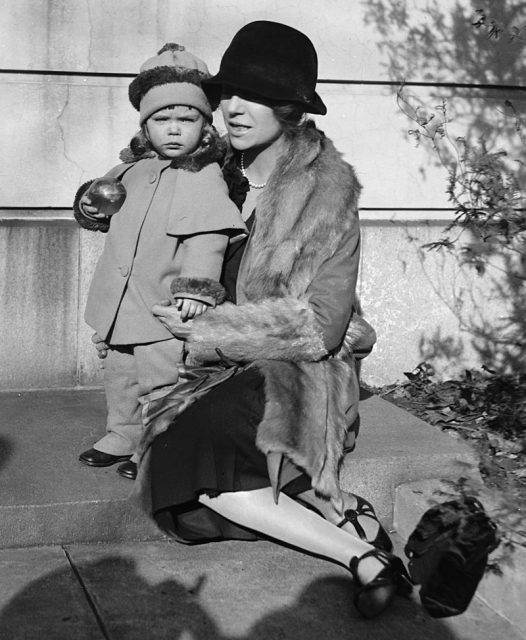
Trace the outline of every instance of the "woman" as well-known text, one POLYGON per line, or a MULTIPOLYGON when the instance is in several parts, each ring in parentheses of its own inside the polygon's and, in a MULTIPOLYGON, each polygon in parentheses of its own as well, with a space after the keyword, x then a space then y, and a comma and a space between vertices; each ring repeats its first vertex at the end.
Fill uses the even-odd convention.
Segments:
POLYGON ((141 471, 149 477, 154 518, 163 529, 186 543, 217 538, 253 539, 261 534, 325 557, 349 568, 356 584, 355 605, 365 617, 374 617, 386 608, 397 592, 407 594, 411 588, 401 561, 390 554, 391 544, 368 502, 338 490, 338 469, 348 428, 357 424, 358 388, 354 356, 371 350, 375 333, 354 315, 360 239, 357 212, 360 187, 354 172, 320 130, 303 117, 305 113, 326 114, 326 107, 315 91, 318 57, 308 37, 285 25, 261 20, 242 27, 224 54, 219 73, 203 85, 212 101, 219 99, 231 145, 225 171, 233 199, 237 199, 251 233, 247 242, 231 246, 225 264, 222 280, 233 301, 186 323, 168 302, 156 305, 152 312, 176 336, 186 340, 190 362, 206 364, 222 359, 241 368, 182 412, 166 431, 156 437, 141 471))

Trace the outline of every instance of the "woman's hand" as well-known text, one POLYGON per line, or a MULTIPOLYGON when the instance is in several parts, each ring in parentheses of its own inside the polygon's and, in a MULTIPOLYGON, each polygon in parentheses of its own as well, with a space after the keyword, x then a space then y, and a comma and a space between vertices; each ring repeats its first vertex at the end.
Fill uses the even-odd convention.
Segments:
POLYGON ((97 334, 99 333, 94 333, 91 338, 91 340, 94 344, 97 350, 97 355, 99 359, 103 359, 107 357, 108 347, 104 340, 97 334))
POLYGON ((192 320, 184 320, 181 316, 181 312, 168 300, 163 300, 152 307, 152 313, 173 335, 180 339, 186 340, 190 336, 193 322, 192 320))

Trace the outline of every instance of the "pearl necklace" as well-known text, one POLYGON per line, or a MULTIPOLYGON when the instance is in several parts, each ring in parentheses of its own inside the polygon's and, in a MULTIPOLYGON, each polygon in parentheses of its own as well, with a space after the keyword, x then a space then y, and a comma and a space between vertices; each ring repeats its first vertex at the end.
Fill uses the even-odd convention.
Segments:
POLYGON ((242 151, 240 159, 240 167, 242 175, 247 179, 249 186, 254 189, 263 189, 266 185, 268 183, 256 184, 252 182, 251 182, 246 173, 245 167, 244 164, 244 154, 242 151))

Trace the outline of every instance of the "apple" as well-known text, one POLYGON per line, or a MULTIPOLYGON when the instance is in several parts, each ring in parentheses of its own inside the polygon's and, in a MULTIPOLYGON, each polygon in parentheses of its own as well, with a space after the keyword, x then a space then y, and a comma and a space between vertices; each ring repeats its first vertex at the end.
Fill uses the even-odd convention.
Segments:
POLYGON ((86 194, 91 199, 91 205, 97 208, 99 213, 110 216, 119 211, 126 197, 126 189, 120 180, 113 178, 97 178, 90 186, 86 194))

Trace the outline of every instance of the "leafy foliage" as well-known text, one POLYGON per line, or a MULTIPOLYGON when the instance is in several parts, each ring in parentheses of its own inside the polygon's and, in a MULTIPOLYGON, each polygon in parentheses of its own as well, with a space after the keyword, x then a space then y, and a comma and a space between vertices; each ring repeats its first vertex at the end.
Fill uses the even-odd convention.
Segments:
POLYGON ((486 32, 488 38, 493 38, 497 40, 502 37, 507 37, 510 41, 519 40, 524 43, 526 35, 526 25, 518 25, 514 24, 508 25, 499 20, 494 19, 486 13, 484 9, 479 8, 474 11, 472 26, 482 31, 486 32))
MULTIPOLYGON (((419 145, 429 148, 433 164, 442 165, 446 171, 445 190, 454 212, 452 222, 439 239, 425 245, 419 256, 423 265, 426 251, 441 251, 444 263, 451 254, 458 262, 458 272, 470 270, 484 278, 473 291, 454 282, 449 283, 445 303, 458 320, 460 331, 472 336, 471 347, 490 368, 506 373, 526 370, 526 196, 525 132, 524 101, 526 81, 526 3, 522 0, 499 0, 498 8, 493 0, 464 0, 460 2, 430 1, 416 4, 410 0, 369 0, 364 6, 365 23, 374 27, 385 70, 393 85, 401 87, 397 93, 398 106, 410 121, 409 136, 419 145), (427 89, 425 98, 410 92, 409 86, 415 82, 429 82, 434 88, 427 89), (489 314, 478 292, 487 293, 489 314), (507 98, 498 103, 496 98, 503 95, 507 98)), ((449 344, 433 339, 434 352, 448 354, 449 344)), ((430 356, 422 350, 422 359, 430 356)), ((472 274, 465 273, 465 283, 472 274)))
MULTIPOLYGON (((469 330, 476 340, 481 357, 489 366, 505 374, 526 372, 526 348, 524 337, 526 330, 526 191, 524 187, 524 170, 526 166, 521 157, 512 158, 505 149, 490 149, 484 136, 473 141, 465 137, 453 137, 450 133, 451 119, 447 100, 443 99, 433 108, 427 107, 416 98, 408 95, 403 85, 398 91, 397 100, 399 107, 413 124, 407 133, 418 144, 428 144, 447 172, 446 193, 454 209, 454 218, 446 227, 440 239, 421 246, 425 250, 449 252, 456 257, 461 267, 467 266, 474 269, 479 276, 486 276, 491 270, 493 295, 505 302, 506 310, 496 323, 485 318, 482 311, 477 323, 472 321, 469 330)), ((500 25, 480 9, 473 24, 477 29, 487 29, 487 37, 497 39, 507 32, 509 38, 521 38, 526 26, 500 25)), ((513 119, 515 136, 523 152, 525 145, 524 123, 511 100, 505 100, 503 113, 513 119)))
MULTIPOLYGON (((425 362, 420 364, 411 372, 404 372, 409 382, 387 386, 381 394, 396 400, 406 399, 412 403, 412 409, 427 422, 447 428, 470 430, 478 432, 482 426, 489 431, 495 432, 494 441, 504 447, 502 439, 510 439, 514 444, 506 447, 515 452, 526 452, 526 373, 516 373, 503 375, 485 367, 478 371, 467 370, 456 380, 433 381, 434 370, 430 364, 425 362)), ((473 437, 481 437, 476 432, 473 437)))
MULTIPOLYGON (((507 264, 513 270, 509 275, 525 281, 526 247, 526 196, 516 167, 525 165, 520 158, 511 164, 505 150, 490 151, 482 138, 475 143, 468 142, 464 137, 450 138, 448 126, 451 121, 448 115, 447 102, 443 101, 431 113, 421 105, 413 106, 402 85, 397 96, 398 106, 417 126, 407 132, 418 144, 429 142, 448 172, 446 193, 455 210, 455 218, 445 229, 443 239, 423 246, 428 249, 441 249, 452 250, 457 246, 464 233, 468 232, 468 239, 461 247, 462 261, 473 265, 480 274, 484 273, 489 259, 496 254, 503 252, 518 259, 507 264)), ((522 122, 517 115, 516 131, 522 136, 522 122)), ((513 108, 511 102, 507 101, 508 108, 513 108)))
MULTIPOLYGON (((526 546, 526 294, 526 190, 524 154, 526 122, 512 99, 507 99, 495 110, 493 86, 507 87, 522 99, 526 78, 526 3, 516 0, 500 0, 497 13, 493 0, 473 0, 445 9, 441 0, 431 0, 420 8, 405 0, 372 0, 367 3, 366 21, 374 24, 381 38, 380 49, 387 59, 386 69, 393 82, 402 83, 397 93, 398 106, 411 122, 408 134, 416 144, 429 146, 435 161, 447 170, 445 189, 455 215, 439 240, 422 246, 425 250, 453 253, 462 268, 473 268, 488 287, 488 294, 506 303, 501 318, 485 317, 481 308, 479 317, 460 326, 471 334, 484 366, 479 371, 467 370, 455 380, 435 381, 433 367, 425 361, 406 374, 407 381, 372 391, 430 423, 468 440, 480 455, 480 469, 486 489, 498 492, 496 515, 502 534, 500 561, 507 561, 516 545, 526 546), (452 78, 456 82, 478 85, 479 96, 491 99, 474 101, 461 138, 452 134, 451 98, 443 97, 452 78), (431 107, 405 89, 404 77, 443 84, 431 107), (488 275, 495 276, 490 289, 488 275)), ((478 494, 470 479, 462 478, 452 485, 448 496, 478 494)))
MULTIPOLYGON (((494 558, 491 570, 498 572, 499 564, 507 560, 516 545, 526 546, 526 374, 512 374, 504 376, 486 368, 476 371, 466 370, 459 379, 443 381, 435 380, 433 366, 423 361, 412 372, 405 372, 407 381, 369 390, 437 427, 448 431, 469 442, 476 450, 480 460, 479 467, 486 491, 496 492, 495 505, 492 515, 498 523, 502 536, 500 555, 494 558)), ((461 477, 457 482, 446 482, 450 490, 442 494, 442 498, 450 499, 460 495, 480 495, 481 489, 470 479, 461 477)))

